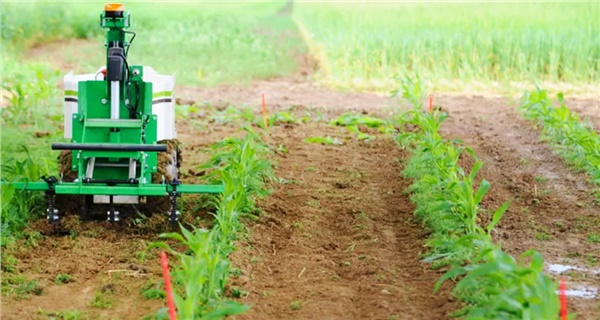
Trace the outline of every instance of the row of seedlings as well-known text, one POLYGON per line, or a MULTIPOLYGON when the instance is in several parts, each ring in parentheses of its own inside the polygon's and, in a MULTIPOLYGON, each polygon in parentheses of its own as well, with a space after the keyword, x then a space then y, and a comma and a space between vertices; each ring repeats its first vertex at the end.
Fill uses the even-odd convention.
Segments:
MULTIPOLYGON (((249 307, 236 302, 223 299, 231 270, 231 266, 227 256, 235 250, 235 241, 241 229, 240 216, 257 213, 256 200, 270 192, 264 185, 274 177, 273 168, 267 158, 269 150, 256 133, 249 130, 244 138, 225 138, 214 147, 215 153, 208 163, 202 167, 211 170, 206 177, 212 182, 221 182, 224 186, 224 192, 213 199, 215 209, 213 226, 210 230, 191 226, 180 226, 181 233, 168 233, 160 236, 174 240, 180 245, 183 245, 183 250, 177 246, 164 243, 157 244, 166 249, 179 260, 173 272, 173 277, 176 290, 173 292, 178 319, 216 319, 245 312, 249 307)), ((163 309, 161 313, 167 312, 163 309)))
POLYGON ((493 240, 494 229, 509 206, 507 201, 489 217, 480 204, 490 188, 490 183, 484 179, 477 185, 476 176, 484 164, 471 149, 461 146, 457 142, 443 139, 439 132, 440 127, 447 115, 435 109, 425 112, 421 102, 422 91, 420 81, 408 78, 403 81, 401 95, 413 105, 412 110, 402 114, 398 121, 402 130, 395 137, 400 145, 410 151, 411 155, 402 173, 413 181, 407 191, 416 206, 415 214, 432 233, 426 242, 429 251, 425 260, 437 268, 450 267, 436 285, 436 292, 444 282, 451 279, 458 280, 451 294, 464 302, 464 308, 456 312, 455 316, 463 316, 467 319, 557 319, 560 306, 556 292, 557 286, 544 272, 544 260, 540 254, 531 250, 522 254, 518 260, 506 253, 493 240), (475 163, 469 168, 463 168, 460 163, 468 157, 475 163), (486 226, 479 223, 485 220, 491 221, 486 226))
MULTIPOLYGON (((594 130, 593 126, 581 121, 578 115, 570 111, 566 106, 563 95, 559 94, 557 100, 559 106, 555 107, 552 101, 548 96, 547 91, 539 89, 531 92, 526 92, 522 98, 519 109, 525 118, 534 121, 542 127, 542 139, 548 142, 559 155, 568 163, 578 170, 586 172, 589 176, 592 183, 600 187, 600 137, 597 131, 594 130)), ((596 196, 600 202, 600 191, 598 191, 596 196)))

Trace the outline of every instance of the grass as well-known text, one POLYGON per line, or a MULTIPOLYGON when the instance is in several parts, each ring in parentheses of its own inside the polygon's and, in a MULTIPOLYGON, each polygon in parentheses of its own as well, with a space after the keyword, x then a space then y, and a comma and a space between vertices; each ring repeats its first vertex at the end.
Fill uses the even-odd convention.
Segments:
MULTIPOLYGON (((138 3, 126 3, 126 8, 132 15, 131 31, 135 31, 137 35, 129 53, 130 63, 153 66, 159 73, 176 74, 178 83, 195 84, 206 86, 224 83, 244 83, 256 78, 264 78, 292 73, 296 67, 294 55, 305 50, 300 42, 292 36, 279 36, 294 34, 295 26, 289 17, 274 15, 283 4, 277 3, 232 4, 210 2, 180 3, 174 2, 153 4, 151 11, 146 5, 138 3)), ((3 5, 2 16, 2 39, 11 45, 9 51, 17 53, 26 48, 49 42, 77 38, 89 38, 97 43, 97 51, 77 59, 81 68, 94 73, 104 62, 105 56, 103 35, 105 31, 99 26, 98 17, 104 5, 96 3, 25 3, 11 2, 3 5)), ((67 57, 70 50, 74 44, 67 42, 61 48, 61 54, 67 57)))
POLYGON ((385 91, 394 84, 393 76, 421 73, 433 90, 463 90, 508 85, 522 89, 523 83, 562 82, 592 84, 592 91, 597 90, 600 79, 600 41, 596 35, 600 32, 600 6, 596 3, 409 3, 359 3, 298 3, 294 17, 299 23, 312 54, 320 65, 319 78, 323 82, 342 89, 374 90, 385 91))

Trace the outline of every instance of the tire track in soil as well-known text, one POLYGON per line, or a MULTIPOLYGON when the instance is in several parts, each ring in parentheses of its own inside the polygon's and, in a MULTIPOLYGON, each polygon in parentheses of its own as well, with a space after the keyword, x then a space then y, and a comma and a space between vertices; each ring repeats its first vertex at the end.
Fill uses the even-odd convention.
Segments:
POLYGON ((353 140, 343 146, 334 147, 302 143, 302 138, 313 135, 340 135, 341 130, 325 125, 310 124, 276 133, 272 136, 275 144, 282 144, 289 148, 289 153, 278 159, 276 175, 295 182, 276 186, 275 192, 261 203, 264 212, 258 222, 251 226, 250 238, 232 257, 233 265, 242 269, 245 275, 232 282, 231 287, 240 286, 250 294, 241 302, 253 305, 248 313, 236 318, 241 319, 444 319, 449 311, 456 310, 457 304, 450 299, 446 284, 438 295, 433 294, 433 286, 442 274, 428 269, 418 258, 426 233, 421 225, 413 220, 414 207, 402 193, 408 184, 400 178, 401 167, 396 160, 405 156, 390 138, 379 136, 374 142, 360 143, 353 140))
MULTIPOLYGON (((477 97, 459 97, 443 96, 434 98, 450 116, 440 130, 447 139, 462 139, 465 145, 471 147, 485 164, 479 175, 490 181, 492 187, 484 202, 484 207, 494 210, 506 200, 512 201, 509 209, 498 226, 497 239, 510 254, 516 256, 529 249, 535 249, 544 255, 547 263, 564 264, 597 269, 597 263, 600 258, 600 244, 585 240, 589 233, 600 233, 600 210, 592 194, 594 186, 588 184, 586 175, 573 172, 551 149, 547 144, 539 140, 539 132, 529 123, 521 118, 508 100, 477 97)), ((600 298, 586 299, 569 297, 571 309, 581 319, 600 319, 600 298)), ((585 284, 596 288, 600 287, 600 275, 572 273, 567 275, 567 285, 571 287, 585 284)), ((470 169, 472 161, 462 164, 470 169)))

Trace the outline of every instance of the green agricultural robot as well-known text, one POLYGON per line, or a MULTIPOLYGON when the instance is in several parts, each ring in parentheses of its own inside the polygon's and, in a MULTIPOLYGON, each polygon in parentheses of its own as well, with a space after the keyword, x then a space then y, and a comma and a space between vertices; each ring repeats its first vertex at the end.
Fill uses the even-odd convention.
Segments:
POLYGON ((115 222, 120 220, 120 214, 116 209, 116 204, 132 204, 143 205, 154 211, 165 205, 171 223, 178 221, 177 199, 183 193, 221 193, 224 187, 218 185, 191 185, 181 184, 178 171, 181 164, 181 158, 176 138, 173 91, 174 77, 159 75, 150 67, 128 64, 127 53, 136 33, 126 30, 130 25, 130 16, 122 4, 107 4, 100 16, 100 26, 106 29, 106 66, 99 69, 97 73, 85 75, 75 75, 71 73, 65 76, 65 105, 64 134, 71 143, 53 143, 52 150, 62 150, 59 157, 60 177, 41 177, 40 181, 11 183, 18 189, 44 191, 47 199, 47 220, 53 224, 59 221, 59 212, 55 200, 55 195, 69 195, 63 199, 84 199, 83 207, 76 201, 67 205, 88 208, 95 204, 108 205, 108 221, 115 222), (132 38, 127 42, 128 34, 132 38))

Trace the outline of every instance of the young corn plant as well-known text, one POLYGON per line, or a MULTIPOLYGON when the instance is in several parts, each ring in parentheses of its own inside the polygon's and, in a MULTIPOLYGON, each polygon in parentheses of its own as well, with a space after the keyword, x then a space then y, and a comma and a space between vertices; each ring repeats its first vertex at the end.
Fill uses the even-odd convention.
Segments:
POLYGON ((161 246, 167 249, 178 258, 179 264, 173 273, 174 283, 178 285, 178 289, 173 292, 178 315, 182 319, 213 319, 244 312, 249 307, 230 301, 222 301, 229 273, 229 262, 221 251, 222 247, 219 239, 219 230, 207 230, 194 227, 192 232, 181 226, 181 233, 172 233, 161 235, 163 237, 178 241, 179 244, 184 246, 187 250, 183 254, 163 245, 161 246))
POLYGON ((455 267, 442 276, 436 285, 436 292, 443 282, 459 276, 463 276, 454 289, 456 295, 464 297, 469 306, 466 310, 466 319, 557 319, 560 309, 559 302, 556 296, 556 285, 550 278, 543 273, 544 258, 538 253, 531 250, 524 253, 521 258, 530 258, 530 264, 520 263, 497 247, 491 246, 482 251, 475 262, 471 265, 455 267))
MULTIPOLYGON (((526 92, 522 98, 521 104, 519 108, 525 118, 536 122, 542 126, 542 139, 550 143, 554 150, 568 163, 578 170, 585 171, 589 176, 592 183, 600 186, 600 137, 596 131, 591 127, 586 125, 581 122, 578 115, 572 112, 566 107, 563 94, 559 94, 557 99, 560 107, 554 107, 551 100, 548 96, 547 91, 539 89, 531 92, 526 92)), ((598 200, 600 201, 600 193, 597 193, 598 200)))
POLYGON ((214 147, 215 153, 211 159, 205 164, 200 166, 201 169, 206 169, 211 171, 206 175, 208 180, 214 182, 219 182, 223 180, 225 171, 231 175, 227 178, 236 180, 230 185, 237 185, 242 187, 240 197, 243 201, 239 209, 241 213, 252 213, 256 212, 255 198, 260 198, 270 193, 270 190, 264 189, 265 182, 274 180, 274 175, 271 164, 266 158, 270 151, 267 145, 262 142, 257 134, 250 129, 246 128, 248 132, 244 139, 234 138, 227 138, 220 142, 214 147))

